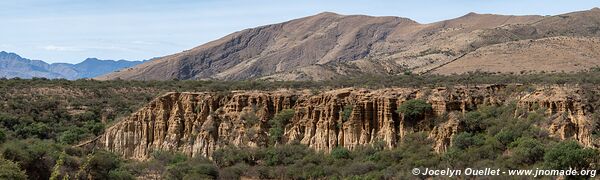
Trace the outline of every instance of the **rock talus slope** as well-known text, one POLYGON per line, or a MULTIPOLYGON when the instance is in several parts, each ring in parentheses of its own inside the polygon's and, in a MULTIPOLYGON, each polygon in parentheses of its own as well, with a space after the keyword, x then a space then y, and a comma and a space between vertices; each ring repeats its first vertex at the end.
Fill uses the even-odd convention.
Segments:
POLYGON ((538 107, 547 108, 547 116, 551 119, 550 123, 540 125, 557 138, 566 139, 571 138, 587 146, 596 146, 591 136, 592 128, 591 109, 585 100, 574 93, 581 90, 557 86, 542 88, 527 94, 519 93, 508 96, 504 85, 489 85, 485 86, 422 89, 400 88, 373 90, 359 89, 339 89, 316 94, 306 91, 240 91, 228 93, 169 93, 154 100, 146 106, 107 129, 104 134, 88 143, 132 159, 145 159, 155 150, 179 151, 189 156, 211 156, 214 151, 222 147, 230 145, 241 147, 260 147, 269 146, 268 121, 277 113, 285 109, 294 109, 294 116, 286 125, 281 143, 300 143, 317 150, 328 151, 337 146, 353 149, 358 146, 379 143, 388 148, 395 147, 407 134, 424 131, 429 133, 429 137, 433 142, 433 149, 441 153, 448 148, 453 137, 462 130, 461 114, 473 110, 481 106, 503 104, 516 101, 518 109, 514 116, 519 116, 538 107), (432 111, 417 121, 406 119, 395 110, 403 102, 414 98, 424 99, 432 105, 432 111), (353 107, 349 117, 345 120, 341 112, 347 104, 353 107))

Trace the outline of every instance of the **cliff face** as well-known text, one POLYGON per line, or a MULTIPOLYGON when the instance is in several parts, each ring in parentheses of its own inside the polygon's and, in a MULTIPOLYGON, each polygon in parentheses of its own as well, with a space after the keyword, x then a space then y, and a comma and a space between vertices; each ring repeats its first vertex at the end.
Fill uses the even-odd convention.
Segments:
POLYGON ((420 131, 427 131, 436 151, 443 152, 449 147, 453 136, 461 131, 461 114, 483 105, 499 105, 504 103, 518 101, 516 117, 527 111, 535 111, 534 104, 548 108, 547 114, 552 120, 547 129, 558 138, 573 138, 585 145, 592 147, 590 110, 585 101, 576 93, 580 90, 561 87, 543 88, 530 94, 514 93, 502 85, 485 86, 440 88, 428 89, 397 88, 376 90, 356 89, 341 89, 316 94, 308 91, 242 91, 227 93, 169 93, 156 99, 140 110, 107 129, 105 133, 92 142, 100 147, 133 159, 146 159, 152 151, 159 150, 179 151, 190 156, 210 156, 215 150, 228 145, 247 147, 268 146, 268 121, 277 113, 285 109, 293 109, 295 114, 285 126, 282 143, 301 143, 317 150, 328 151, 337 146, 353 149, 360 145, 375 143, 383 143, 389 148, 396 146, 408 134, 420 131), (418 120, 406 120, 403 115, 396 112, 399 105, 408 100, 416 98, 424 99, 431 104, 433 111, 418 120), (342 111, 349 104, 352 108, 349 118, 343 118, 342 111))
POLYGON ((587 99, 586 99, 581 96, 585 93, 581 88, 551 87, 549 88, 541 89, 525 96, 519 101, 518 106, 521 109, 525 111, 534 111, 537 109, 545 110, 545 114, 549 119, 548 123, 543 125, 545 129, 547 129, 551 135, 561 139, 567 139, 571 138, 576 140, 583 145, 590 147, 594 145, 591 135, 594 128, 594 123, 597 119, 593 120, 591 112, 593 109, 587 99))

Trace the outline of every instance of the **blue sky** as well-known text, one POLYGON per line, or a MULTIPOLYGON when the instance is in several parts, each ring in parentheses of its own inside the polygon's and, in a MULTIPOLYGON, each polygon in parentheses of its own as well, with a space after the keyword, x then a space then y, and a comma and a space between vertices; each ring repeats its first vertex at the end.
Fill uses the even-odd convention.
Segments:
POLYGON ((361 14, 381 16, 397 16, 410 18, 421 23, 428 23, 461 16, 469 12, 524 15, 534 14, 539 15, 552 15, 600 7, 600 1, 596 0, 441 0, 434 1, 366 0, 330 0, 326 1, 306 0, 301 1, 269 0, 105 0, 99 1, 85 0, 1 0, 0 5, 0 50, 14 52, 28 58, 46 60, 50 62, 79 62, 88 57, 95 57, 103 59, 120 59, 139 60, 162 56, 186 50, 236 31, 257 26, 275 23, 328 11, 343 14, 361 14))

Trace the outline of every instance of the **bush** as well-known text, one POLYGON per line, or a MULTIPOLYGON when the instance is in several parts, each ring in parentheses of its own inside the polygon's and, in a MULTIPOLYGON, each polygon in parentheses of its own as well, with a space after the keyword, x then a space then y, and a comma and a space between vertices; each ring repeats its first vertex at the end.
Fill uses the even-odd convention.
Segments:
POLYGON ((104 131, 105 127, 105 125, 104 124, 100 122, 88 121, 85 125, 84 127, 90 132, 94 135, 98 136, 99 135, 104 131))
POLYGON ((505 129, 507 128, 503 129, 498 133, 495 136, 495 138, 499 140, 502 144, 507 145, 514 141, 516 139, 520 136, 520 133, 515 131, 514 129, 505 129))
POLYGON ((69 129, 61 134, 59 137, 59 141, 66 144, 72 144, 77 142, 88 136, 88 132, 87 129, 76 127, 69 129))
POLYGON ((62 150, 59 146, 51 142, 38 140, 15 140, 13 141, 9 141, 3 144, 1 150, 2 158, 18 163, 22 169, 26 172, 28 177, 32 179, 49 179, 51 175, 52 168, 54 163, 58 157, 62 150))
POLYGON ((350 117, 353 110, 353 106, 350 104, 346 104, 348 105, 345 105, 340 113, 341 113, 342 117, 342 122, 346 122, 350 117))
POLYGON ((167 174, 164 176, 168 179, 217 179, 219 175, 217 168, 213 166, 211 162, 206 159, 202 158, 192 158, 191 160, 176 163, 167 166, 167 174))
POLYGON ((308 149, 309 148, 303 145, 285 145, 283 146, 278 146, 269 148, 266 150, 265 159, 267 165, 271 166, 284 165, 288 165, 292 164, 297 160, 301 159, 308 154, 312 152, 312 151, 308 149))
POLYGON ((452 145, 457 148, 460 149, 466 149, 472 146, 478 146, 483 144, 484 142, 484 138, 480 135, 473 135, 472 133, 464 132, 459 134, 453 139, 453 141, 452 145))
POLYGON ((335 147, 331 152, 331 156, 335 159, 350 159, 350 154, 349 150, 343 147, 335 147))
POLYGON ((544 155, 545 166, 549 169, 566 169, 570 168, 583 169, 588 169, 599 158, 597 150, 586 148, 581 147, 577 142, 573 141, 564 141, 558 143, 549 149, 544 155))
POLYGON ((226 146, 215 151, 212 156, 214 161, 218 167, 228 167, 243 162, 250 162, 252 158, 251 159, 252 154, 250 154, 251 151, 232 146, 226 146))
MULTIPOLYGON (((95 179, 109 179, 111 175, 111 172, 116 170, 121 166, 121 162, 119 158, 115 155, 109 152, 103 151, 96 151, 92 156, 90 160, 89 159, 89 163, 87 171, 89 175, 95 179)), ((121 173, 115 172, 112 175, 120 174, 121 173)))
POLYGON ((47 124, 41 122, 37 122, 37 123, 30 124, 16 130, 16 132, 19 137, 24 138, 35 137, 41 139, 47 139, 51 137, 50 134, 51 131, 47 124))
POLYGON ((17 163, 1 158, 0 159, 0 179, 22 180, 26 180, 27 176, 24 171, 20 169, 17 163))
POLYGON ((269 132, 270 140, 271 144, 275 144, 280 141, 281 141, 281 137, 284 135, 285 125, 293 118, 295 111, 292 109, 285 109, 275 115, 271 121, 269 121, 271 128, 270 127, 269 132))
POLYGON ((248 172, 249 167, 247 164, 241 163, 239 163, 232 166, 221 169, 223 170, 218 174, 220 174, 220 178, 225 179, 240 179, 240 176, 248 172))
POLYGON ((418 118, 431 111, 432 111, 432 105, 423 100, 417 99, 412 99, 414 100, 409 100, 401 104, 398 108, 397 112, 402 114, 408 119, 416 120, 418 118))
POLYGON ((165 151, 159 151, 161 150, 152 152, 152 156, 153 160, 156 160, 166 165, 170 165, 178 163, 187 161, 188 157, 185 155, 180 153, 176 153, 165 151))
POLYGON ((514 161, 514 163, 521 164, 525 164, 529 165, 534 164, 539 161, 543 160, 545 148, 543 144, 539 140, 527 137, 523 137, 518 139, 510 144, 512 154, 512 158, 514 161))
POLYGON ((121 180, 132 180, 136 179, 130 172, 124 169, 117 169, 109 172, 108 179, 121 180))
POLYGON ((344 170, 343 175, 348 177, 358 175, 363 175, 368 173, 377 169, 377 165, 375 163, 371 162, 353 162, 353 163, 348 165, 344 170))
POLYGON ((467 132, 471 132, 475 133, 480 132, 486 129, 488 125, 485 121, 483 116, 481 112, 475 111, 470 111, 472 112, 467 112, 464 116, 464 120, 463 120, 466 133, 467 132))

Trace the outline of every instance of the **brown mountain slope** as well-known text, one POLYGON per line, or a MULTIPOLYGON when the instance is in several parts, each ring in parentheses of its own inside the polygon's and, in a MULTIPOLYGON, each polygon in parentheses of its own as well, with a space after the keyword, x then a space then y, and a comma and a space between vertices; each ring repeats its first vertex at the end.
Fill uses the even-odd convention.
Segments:
POLYGON ((534 40, 526 40, 503 43, 484 47, 468 54, 458 60, 436 69, 433 73, 443 74, 462 73, 466 71, 498 72, 507 73, 556 72, 573 72, 587 70, 593 67, 600 66, 600 39, 596 38, 584 38, 566 37, 563 36, 559 37, 553 37, 534 40))
POLYGON ((510 16, 470 13, 459 18, 428 24, 420 24, 409 19, 394 17, 376 17, 356 15, 346 16, 330 13, 325 13, 277 24, 243 30, 184 52, 168 56, 119 72, 111 73, 98 79, 106 79, 167 80, 172 79, 216 79, 235 80, 255 78, 282 80, 318 80, 335 78, 341 75, 354 75, 366 73, 385 74, 394 74, 410 71, 421 73, 461 73, 479 70, 495 72, 511 72, 525 70, 538 71, 545 70, 556 71, 580 70, 595 66, 598 60, 594 37, 600 37, 600 9, 578 12, 555 16, 510 16), (521 62, 526 68, 506 69, 504 65, 513 65, 521 62), (548 61, 541 55, 553 52, 560 55, 548 61), (544 66, 529 66, 541 62, 550 62, 544 66), (563 63, 577 58, 578 63, 563 63), (485 68, 473 63, 482 63, 485 68), (555 40, 549 37, 562 37, 555 40), (489 65, 490 61, 497 65, 489 65))

